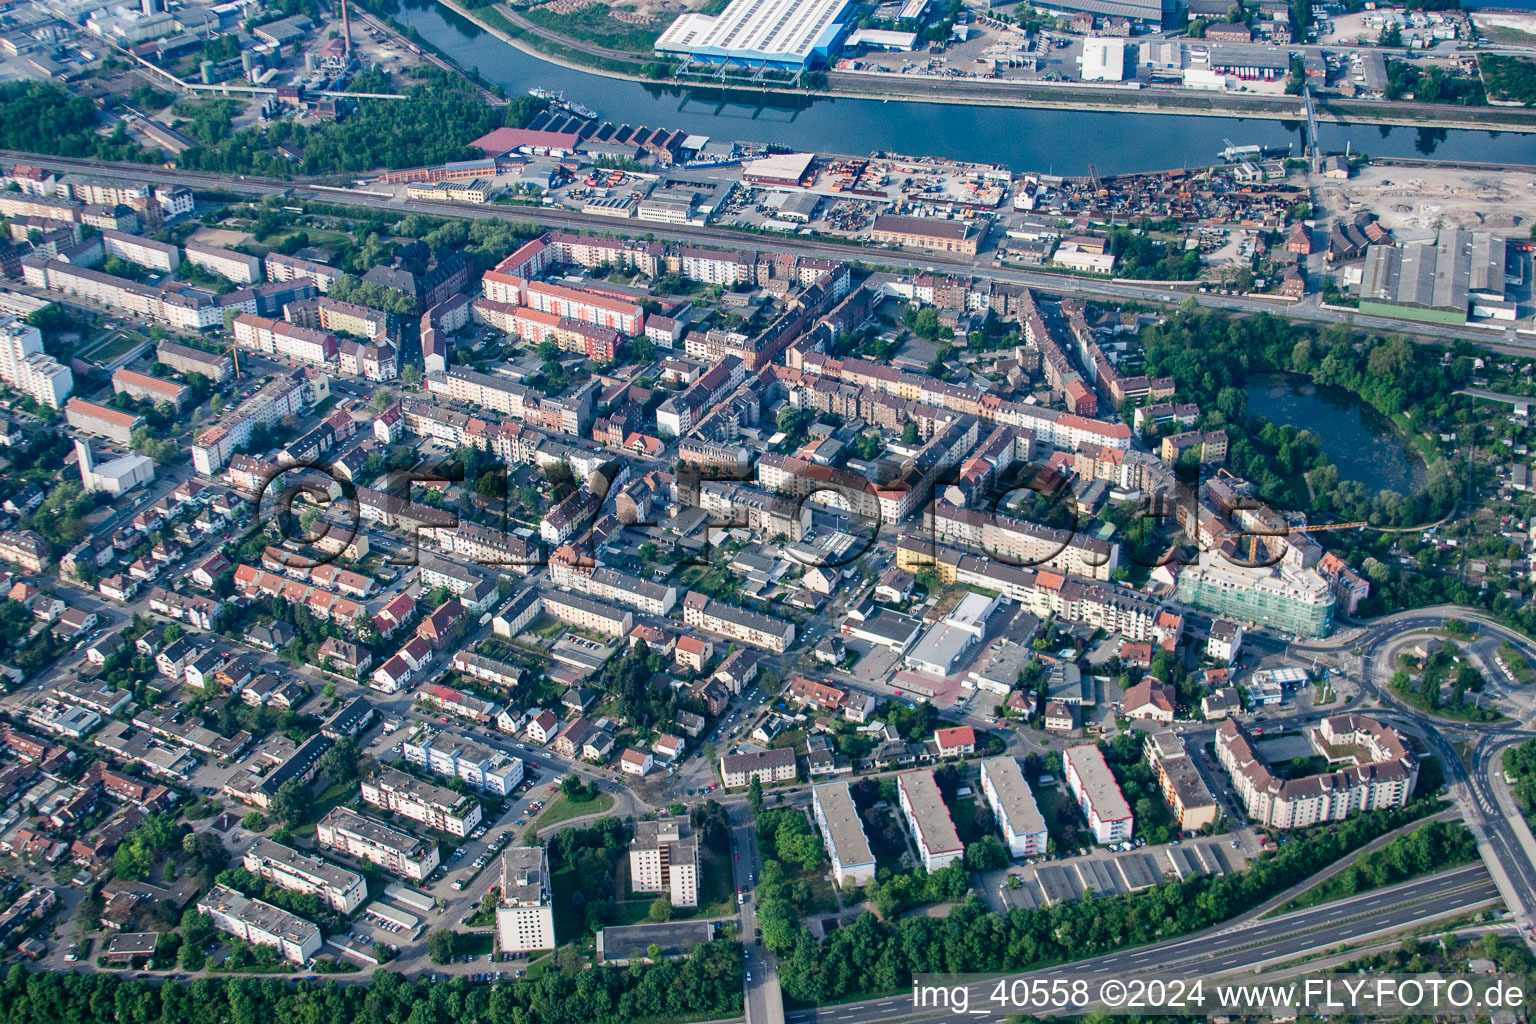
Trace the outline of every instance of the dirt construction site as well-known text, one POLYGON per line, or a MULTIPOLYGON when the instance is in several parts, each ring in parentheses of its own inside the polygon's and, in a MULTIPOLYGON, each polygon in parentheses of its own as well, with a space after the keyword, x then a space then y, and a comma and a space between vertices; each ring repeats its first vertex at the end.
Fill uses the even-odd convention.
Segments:
POLYGON ((1347 216, 1364 210, 1374 214, 1400 240, 1429 237, 1442 226, 1492 230, 1501 234, 1526 234, 1536 219, 1536 175, 1526 172, 1475 171, 1416 167, 1367 167, 1349 180, 1324 180, 1314 188, 1318 204, 1334 216, 1347 216))

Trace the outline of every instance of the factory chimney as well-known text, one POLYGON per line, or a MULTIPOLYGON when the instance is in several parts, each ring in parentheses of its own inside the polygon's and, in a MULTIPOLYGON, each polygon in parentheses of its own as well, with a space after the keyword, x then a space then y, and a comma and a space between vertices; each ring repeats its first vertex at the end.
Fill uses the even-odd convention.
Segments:
POLYGON ((349 12, 347 0, 341 0, 341 7, 343 26, 342 31, 344 43, 344 58, 350 61, 351 55, 351 42, 350 31, 349 12))

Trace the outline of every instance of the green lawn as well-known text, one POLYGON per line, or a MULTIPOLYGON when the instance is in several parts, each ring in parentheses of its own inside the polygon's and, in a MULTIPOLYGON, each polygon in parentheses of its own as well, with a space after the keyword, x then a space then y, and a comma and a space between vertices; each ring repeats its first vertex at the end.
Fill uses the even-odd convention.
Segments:
POLYGON ((92 361, 104 364, 109 363, 123 356, 136 347, 145 344, 147 339, 139 335, 119 331, 107 340, 90 351, 89 356, 92 361))
POLYGON ((605 812, 613 807, 614 799, 610 794, 601 793, 592 799, 581 802, 572 802, 562 794, 544 810, 532 824, 532 828, 537 831, 573 818, 605 812))

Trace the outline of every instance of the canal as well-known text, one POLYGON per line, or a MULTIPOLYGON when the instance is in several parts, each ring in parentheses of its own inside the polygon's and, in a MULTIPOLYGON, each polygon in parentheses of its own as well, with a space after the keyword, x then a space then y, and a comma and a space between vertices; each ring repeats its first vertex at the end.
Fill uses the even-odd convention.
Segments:
POLYGON ((1340 481, 1356 480, 1372 493, 1388 489, 1407 496, 1422 488, 1426 477, 1425 465, 1387 418, 1346 389, 1315 383, 1306 375, 1281 372, 1251 376, 1245 386, 1251 414, 1260 415, 1275 423, 1310 430, 1318 437, 1321 447, 1338 469, 1340 481))
MULTIPOLYGON (((395 16, 446 54, 517 96, 534 87, 559 90, 614 122, 680 129, 721 139, 777 144, 797 149, 858 155, 879 151, 1002 164, 1014 171, 1082 175, 1093 165, 1103 174, 1210 165, 1227 143, 1302 148, 1299 124, 1263 119, 1096 112, 763 95, 759 97, 659 86, 599 76, 548 63, 501 42, 431 0, 409 0, 395 16)), ((1377 126, 1324 124, 1321 129, 1325 149, 1397 157, 1433 156, 1437 159, 1536 164, 1536 134, 1377 126)))

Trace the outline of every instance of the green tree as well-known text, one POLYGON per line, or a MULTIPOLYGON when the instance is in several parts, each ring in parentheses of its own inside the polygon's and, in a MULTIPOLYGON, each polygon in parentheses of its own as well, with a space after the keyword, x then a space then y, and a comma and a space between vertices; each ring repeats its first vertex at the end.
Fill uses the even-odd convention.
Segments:
POLYGON ((313 808, 313 794, 308 784, 295 778, 285 781, 273 796, 269 809, 276 818, 291 828, 306 822, 313 808))
POLYGON ((436 929, 429 934, 427 944, 429 956, 433 963, 441 965, 450 962, 456 954, 457 948, 457 936, 453 931, 446 929, 436 929))
POLYGON ((672 908, 669 898, 665 896, 661 896, 652 901, 649 907, 647 916, 649 921, 656 923, 662 923, 670 920, 672 916, 672 908))

